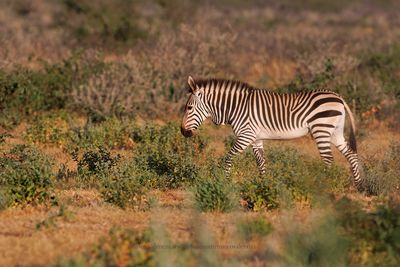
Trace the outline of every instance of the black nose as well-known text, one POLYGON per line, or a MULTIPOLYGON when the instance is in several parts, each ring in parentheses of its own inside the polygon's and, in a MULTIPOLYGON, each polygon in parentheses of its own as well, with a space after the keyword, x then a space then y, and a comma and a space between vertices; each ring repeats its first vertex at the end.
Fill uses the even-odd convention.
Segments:
POLYGON ((193 134, 194 133, 190 130, 187 130, 182 127, 181 128, 181 132, 183 136, 187 138, 187 137, 191 137, 193 134))

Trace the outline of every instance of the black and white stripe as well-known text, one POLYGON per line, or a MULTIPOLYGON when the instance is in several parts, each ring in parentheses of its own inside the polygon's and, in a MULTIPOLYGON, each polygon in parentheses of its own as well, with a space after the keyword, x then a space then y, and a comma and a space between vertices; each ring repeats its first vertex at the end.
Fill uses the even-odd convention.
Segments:
POLYGON ((180 132, 188 138, 201 124, 206 118, 210 117, 214 123, 219 125, 226 124, 232 125, 233 131, 237 138, 226 158, 226 170, 230 170, 232 166, 232 158, 251 144, 261 174, 265 171, 265 163, 263 147, 263 140, 270 139, 292 139, 311 133, 316 143, 323 161, 329 165, 333 162, 331 147, 332 142, 350 163, 356 187, 361 190, 361 179, 359 170, 355 136, 355 124, 351 111, 343 99, 336 93, 322 90, 287 94, 281 94, 266 90, 255 88, 245 83, 237 81, 210 79, 196 81, 190 76, 188 82, 191 94, 186 105, 180 132), (348 144, 343 135, 346 111, 348 113, 351 123, 350 143, 348 144))

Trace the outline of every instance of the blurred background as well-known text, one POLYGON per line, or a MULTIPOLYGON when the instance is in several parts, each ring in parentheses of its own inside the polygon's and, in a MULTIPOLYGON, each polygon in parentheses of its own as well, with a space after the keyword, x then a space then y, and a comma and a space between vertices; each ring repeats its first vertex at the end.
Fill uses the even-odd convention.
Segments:
POLYGON ((400 266, 400 3, 396 0, 292 0, 213 0, 146 0, 0 0, 0 266, 400 266), (334 149, 335 164, 329 169, 322 162, 314 142, 310 136, 294 140, 265 142, 266 174, 259 176, 251 148, 236 158, 232 174, 227 177, 221 170, 224 158, 234 141, 230 128, 204 123, 194 138, 184 139, 179 130, 184 105, 188 95, 186 82, 189 75, 198 78, 218 78, 237 79, 258 87, 281 92, 326 89, 341 93, 356 117, 358 146, 366 192, 360 195, 354 188, 347 161, 334 149))
POLYGON ((400 35, 398 2, 389 0, 379 1, 329 1, 315 0, 293 1, 205 1, 161 0, 139 1, 129 0, 101 1, 71 0, 55 1, 3 0, 0 4, 0 36, 1 40, 0 63, 2 83, 8 83, 11 75, 20 85, 27 76, 42 76, 31 87, 28 97, 18 85, 12 93, 2 87, 1 108, 7 110, 17 106, 26 113, 53 108, 74 108, 90 110, 100 116, 121 113, 149 117, 178 116, 184 98, 187 76, 192 74, 195 78, 215 77, 239 79, 264 88, 292 91, 307 88, 328 88, 342 94, 352 106, 358 116, 364 120, 376 117, 394 120, 393 109, 399 96, 400 35), (92 92, 95 85, 99 94, 92 92), (101 98, 94 104, 96 96, 101 98))

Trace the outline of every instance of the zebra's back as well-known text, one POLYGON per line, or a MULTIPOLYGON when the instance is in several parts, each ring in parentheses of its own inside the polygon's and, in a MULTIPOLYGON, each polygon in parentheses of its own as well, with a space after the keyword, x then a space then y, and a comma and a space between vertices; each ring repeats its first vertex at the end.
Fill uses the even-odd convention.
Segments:
POLYGON ((344 110, 343 101, 339 95, 333 92, 327 91, 312 91, 286 94, 281 94, 265 90, 254 90, 251 95, 249 101, 249 116, 250 124, 254 127, 257 134, 260 139, 289 139, 302 136, 308 133, 310 126, 317 124, 319 120, 323 119, 325 123, 328 118, 337 119, 339 115, 344 115, 344 110))

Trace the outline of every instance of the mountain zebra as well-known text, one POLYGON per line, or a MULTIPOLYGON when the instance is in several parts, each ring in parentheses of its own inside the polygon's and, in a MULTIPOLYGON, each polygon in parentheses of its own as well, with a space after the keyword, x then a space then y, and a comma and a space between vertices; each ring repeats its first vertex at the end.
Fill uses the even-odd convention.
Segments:
POLYGON ((265 163, 263 147, 263 139, 290 139, 303 136, 310 132, 316 143, 323 161, 330 166, 333 160, 330 144, 333 143, 346 158, 350 164, 356 187, 362 191, 362 182, 359 171, 355 135, 355 125, 353 116, 348 106, 342 98, 336 93, 324 90, 311 91, 288 94, 281 94, 262 89, 258 89, 238 81, 212 79, 202 80, 195 80, 189 76, 188 81, 190 95, 185 108, 185 112, 181 126, 181 133, 186 137, 190 137, 206 118, 210 117, 215 124, 219 125, 230 124, 237 139, 226 157, 226 169, 228 173, 232 166, 232 158, 251 144, 260 173, 265 173, 265 163), (351 124, 350 143, 346 142, 343 133, 345 121, 345 110, 349 115, 351 124))

